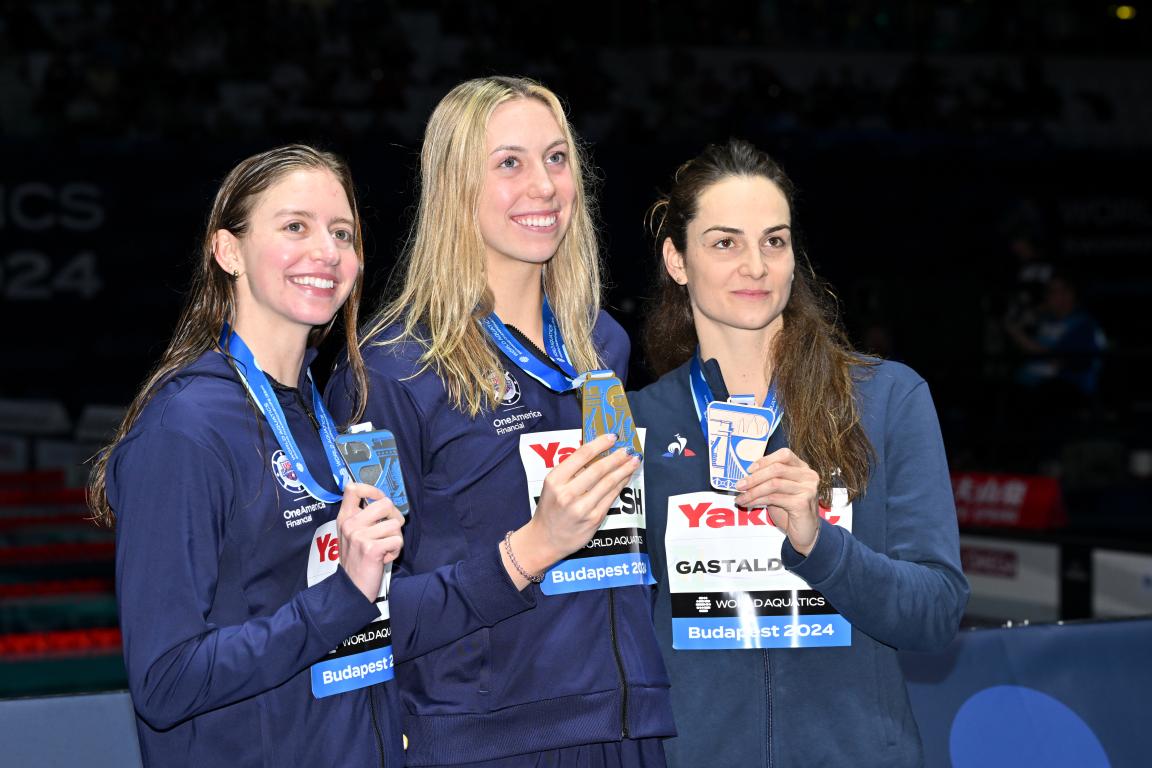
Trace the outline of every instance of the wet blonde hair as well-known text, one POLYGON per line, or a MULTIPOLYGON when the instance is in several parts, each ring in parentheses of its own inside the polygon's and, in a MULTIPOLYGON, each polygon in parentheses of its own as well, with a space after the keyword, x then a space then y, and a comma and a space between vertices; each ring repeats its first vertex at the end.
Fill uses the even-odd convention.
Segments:
POLYGON ((453 406, 473 416, 494 406, 503 392, 502 365, 478 321, 494 310, 494 299, 487 283, 485 246, 479 227, 479 201, 483 185, 488 122, 497 106, 518 99, 536 99, 550 110, 566 139, 575 189, 570 224, 553 258, 543 266, 543 289, 556 316, 569 355, 578 371, 598 368, 602 364, 591 333, 600 307, 600 262, 591 201, 586 191, 586 164, 557 95, 537 82, 522 78, 488 77, 465 81, 451 90, 436 107, 426 127, 420 162, 420 196, 417 212, 404 249, 404 279, 393 299, 373 316, 362 336, 362 343, 387 345, 413 339, 425 347, 419 361, 424 369, 431 367, 442 380, 453 406), (400 324, 403 330, 384 339, 378 336, 391 325, 400 324))

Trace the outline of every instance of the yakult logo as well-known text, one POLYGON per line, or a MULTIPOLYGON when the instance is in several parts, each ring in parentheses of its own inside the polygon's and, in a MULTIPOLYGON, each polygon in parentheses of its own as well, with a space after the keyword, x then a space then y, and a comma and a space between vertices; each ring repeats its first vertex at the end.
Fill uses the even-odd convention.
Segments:
MULTIPOLYGON (((710 501, 697 504, 679 504, 679 510, 687 520, 689 529, 697 529, 703 525, 709 528, 718 529, 729 527, 752 526, 774 526, 775 524, 765 508, 750 508, 736 507, 735 509, 723 507, 713 507, 710 501)), ((841 518, 833 514, 830 508, 820 505, 818 511, 819 515, 831 524, 837 524, 841 518)))
POLYGON ((550 442, 546 443, 529 443, 530 449, 542 459, 546 469, 552 469, 569 456, 578 448, 575 446, 569 446, 561 447, 561 443, 557 442, 550 442))
POLYGON ((314 539, 314 544, 316 548, 319 563, 332 562, 339 562, 340 555, 339 550, 339 538, 331 533, 326 533, 318 536, 314 539))
POLYGON ((735 509, 722 507, 713 507, 710 501, 697 504, 679 504, 679 510, 687 519, 689 528, 699 528, 702 524, 715 529, 736 526, 773 526, 771 519, 764 508, 748 509, 739 507, 735 509))
POLYGON ((309 550, 307 568, 307 579, 309 587, 316 584, 334 573, 338 568, 340 560, 339 534, 336 521, 332 520, 318 527, 313 534, 313 543, 309 550))

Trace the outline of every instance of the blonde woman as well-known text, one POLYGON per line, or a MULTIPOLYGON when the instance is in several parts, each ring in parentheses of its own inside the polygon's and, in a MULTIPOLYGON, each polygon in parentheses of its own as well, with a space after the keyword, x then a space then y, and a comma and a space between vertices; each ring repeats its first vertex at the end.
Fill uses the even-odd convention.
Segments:
POLYGON ((577 372, 608 368, 625 377, 630 343, 621 328, 599 308, 598 254, 579 150, 556 95, 532 81, 493 76, 461 83, 440 102, 429 121, 422 150, 420 203, 408 246, 406 276, 396 298, 372 319, 362 347, 372 390, 367 403, 357 403, 349 370, 338 370, 327 393, 335 413, 355 413, 395 432, 411 506, 406 548, 394 580, 391 600, 409 765, 602 766, 664 765, 661 738, 673 734, 666 678, 651 625, 649 586, 640 578, 625 585, 588 564, 565 572, 583 583, 542 581, 544 573, 591 542, 602 522, 638 469, 638 460, 619 449, 594 462, 613 442, 605 436, 577 448, 582 406, 573 387, 577 372), (536 468, 551 469, 539 487, 526 475, 536 468))
POLYGON ((308 365, 341 309, 354 386, 360 392, 364 378, 354 336, 363 264, 360 221, 349 170, 340 158, 304 145, 287 145, 249 157, 232 169, 218 190, 205 230, 197 272, 170 344, 92 472, 88 500, 98 521, 116 526, 116 587, 127 671, 144 766, 399 765, 403 757, 393 685, 368 684, 390 677, 391 653, 385 645, 360 653, 358 669, 370 655, 379 672, 321 690, 316 681, 320 667, 343 668, 354 658, 331 652, 365 645, 349 639, 383 615, 377 603, 386 567, 402 547, 400 513, 373 485, 340 482, 333 425, 313 384, 308 365))

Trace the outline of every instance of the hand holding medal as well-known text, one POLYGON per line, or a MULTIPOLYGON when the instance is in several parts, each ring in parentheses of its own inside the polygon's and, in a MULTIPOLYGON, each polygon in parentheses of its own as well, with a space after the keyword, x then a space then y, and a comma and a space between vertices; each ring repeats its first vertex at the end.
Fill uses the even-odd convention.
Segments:
POLYGON ((380 488, 364 483, 345 483, 343 498, 337 520, 339 535, 339 562, 353 582, 368 599, 375 601, 380 593, 385 566, 397 558, 403 545, 401 530, 405 518, 380 488))
POLYGON ((820 476, 788 448, 782 448, 754 462, 749 468, 748 476, 738 481, 734 486, 740 493, 735 500, 738 505, 748 508, 766 508, 773 524, 785 534, 798 553, 807 556, 816 542, 820 524, 818 499, 820 476))
POLYGON ((547 476, 532 520, 513 533, 502 553, 507 571, 519 588, 524 588, 529 581, 525 574, 540 574, 565 557, 585 546, 602 524, 609 509, 638 467, 641 460, 625 451, 611 451, 604 459, 597 460, 600 455, 610 450, 617 440, 615 433, 608 433, 584 444, 559 463, 547 476), (515 561, 509 553, 509 547, 514 552, 515 561))

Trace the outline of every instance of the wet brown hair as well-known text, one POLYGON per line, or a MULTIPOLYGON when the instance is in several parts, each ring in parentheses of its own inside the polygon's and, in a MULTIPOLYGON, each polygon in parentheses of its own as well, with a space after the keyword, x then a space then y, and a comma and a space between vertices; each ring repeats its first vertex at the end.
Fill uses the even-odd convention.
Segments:
MULTIPOLYGON (((828 504, 833 476, 837 471, 851 498, 859 496, 866 488, 873 449, 862 427, 855 397, 854 378, 863 374, 863 369, 876 363, 853 350, 839 322, 835 297, 828 285, 815 274, 807 257, 798 249, 790 297, 783 313, 783 326, 769 353, 774 382, 784 409, 790 449, 821 475, 821 501, 828 504)), ((652 206, 648 214, 648 226, 654 237, 657 263, 656 298, 645 325, 644 345, 650 367, 660 376, 692 358, 698 343, 687 286, 677 284, 664 268, 663 243, 670 239, 675 249, 687 259, 687 228, 697 213, 699 199, 712 185, 732 177, 763 177, 778 187, 794 214, 795 187, 776 161, 746 141, 732 140, 724 145, 709 145, 700 155, 678 167, 669 192, 652 206)))
MULTIPOLYGON (((358 410, 362 410, 368 381, 357 342, 358 308, 362 291, 364 258, 360 218, 349 168, 339 156, 306 145, 294 144, 275 148, 245 159, 231 170, 219 187, 205 227, 196 271, 193 276, 186 301, 172 337, 163 355, 135 397, 112 441, 95 456, 87 488, 87 501, 96 522, 109 526, 114 525, 115 515, 107 500, 106 471, 110 454, 131 429, 152 397, 171 376, 211 349, 221 351, 219 338, 225 323, 233 323, 235 312, 235 281, 217 264, 214 253, 214 235, 222 228, 241 238, 248 232, 251 214, 262 194, 292 172, 300 170, 324 170, 332 173, 343 187, 353 214, 354 248, 361 269, 342 311, 345 346, 357 393, 358 410)), ((326 326, 313 328, 308 340, 310 347, 319 344, 327 335, 337 320, 335 316, 326 326)))

